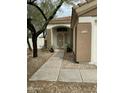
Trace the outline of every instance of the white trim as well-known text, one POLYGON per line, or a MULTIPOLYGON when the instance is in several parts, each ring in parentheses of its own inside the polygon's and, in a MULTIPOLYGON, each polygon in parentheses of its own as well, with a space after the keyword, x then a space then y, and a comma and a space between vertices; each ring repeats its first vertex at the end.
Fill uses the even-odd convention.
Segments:
POLYGON ((83 23, 90 22, 94 22, 94 20, 98 19, 95 17, 79 17, 79 23, 83 23))
POLYGON ((53 27, 60 26, 65 26, 70 27, 70 24, 49 24, 47 27, 47 29, 52 29, 53 27))
POLYGON ((92 24, 92 39, 91 43, 92 41, 91 48, 91 64, 97 64, 97 24, 94 19, 94 22, 92 24))

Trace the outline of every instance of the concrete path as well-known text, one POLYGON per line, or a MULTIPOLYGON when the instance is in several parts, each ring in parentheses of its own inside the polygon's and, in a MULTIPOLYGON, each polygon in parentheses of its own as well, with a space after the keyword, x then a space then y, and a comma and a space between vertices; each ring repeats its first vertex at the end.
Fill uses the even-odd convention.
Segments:
POLYGON ((62 63, 64 59, 63 60, 64 54, 64 50, 60 50, 56 52, 55 52, 52 57, 50 57, 46 63, 42 66, 41 66, 39 70, 35 73, 34 74, 30 79, 32 81, 41 80, 52 81, 56 81, 71 82, 83 82, 96 83, 97 81, 97 74, 96 76, 97 72, 96 69, 83 69, 85 70, 79 69, 67 69, 61 68, 62 63))
POLYGON ((54 81, 57 81, 60 69, 61 65, 63 60, 64 52, 63 50, 61 50, 57 51, 57 52, 53 54, 53 56, 49 58, 47 62, 42 66, 41 66, 39 70, 35 73, 34 74, 34 75, 29 79, 33 81, 38 80, 54 81))
POLYGON ((80 74, 79 69, 62 69, 61 68, 60 73, 58 81, 69 82, 82 82, 82 79, 80 74))

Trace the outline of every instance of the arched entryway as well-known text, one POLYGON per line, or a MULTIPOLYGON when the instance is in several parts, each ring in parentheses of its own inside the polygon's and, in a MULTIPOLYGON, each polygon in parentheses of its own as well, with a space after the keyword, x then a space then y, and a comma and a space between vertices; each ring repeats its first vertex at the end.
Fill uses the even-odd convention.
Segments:
POLYGON ((53 38, 52 36, 53 47, 56 48, 64 48, 62 49, 66 48, 66 47, 68 44, 71 45, 71 39, 72 41, 71 37, 72 39, 72 34, 70 33, 72 33, 70 28, 65 26, 55 26, 57 27, 53 27, 52 30, 52 34, 53 38))

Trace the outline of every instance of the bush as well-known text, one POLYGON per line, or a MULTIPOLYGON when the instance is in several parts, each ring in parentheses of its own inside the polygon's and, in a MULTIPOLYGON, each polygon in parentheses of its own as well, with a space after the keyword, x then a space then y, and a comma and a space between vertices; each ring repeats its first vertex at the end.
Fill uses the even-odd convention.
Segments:
POLYGON ((66 52, 72 52, 72 49, 70 44, 67 44, 66 48, 66 52))

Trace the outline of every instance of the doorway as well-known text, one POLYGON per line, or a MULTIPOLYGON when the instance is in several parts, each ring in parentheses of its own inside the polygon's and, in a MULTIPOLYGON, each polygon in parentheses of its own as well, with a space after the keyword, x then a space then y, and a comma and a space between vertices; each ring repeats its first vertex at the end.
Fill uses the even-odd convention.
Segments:
POLYGON ((64 39, 63 33, 58 33, 57 36, 57 44, 58 48, 62 48, 63 47, 63 43, 64 39))

